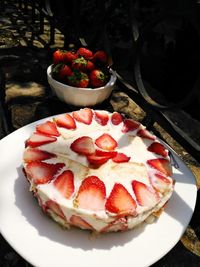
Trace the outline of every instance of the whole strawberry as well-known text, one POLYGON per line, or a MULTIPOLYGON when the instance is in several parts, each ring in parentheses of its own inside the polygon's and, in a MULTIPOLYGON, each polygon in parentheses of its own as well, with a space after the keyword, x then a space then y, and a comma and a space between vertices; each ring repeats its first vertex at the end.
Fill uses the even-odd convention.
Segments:
POLYGON ((62 63, 60 63, 58 64, 53 66, 52 72, 52 76, 56 79, 62 82, 63 82, 67 83, 68 81, 68 77, 72 75, 72 71, 70 67, 69 66, 62 63))
POLYGON ((65 59, 65 55, 66 51, 65 50, 61 50, 60 49, 56 50, 53 54, 53 63, 55 64, 64 63, 65 59))
POLYGON ((77 59, 78 57, 79 56, 75 53, 71 51, 66 51, 65 55, 64 53, 64 58, 65 62, 71 64, 73 60, 77 59))
POLYGON ((77 52, 78 56, 81 56, 88 60, 92 58, 93 56, 93 52, 90 50, 86 48, 82 47, 78 49, 77 52))
POLYGON ((71 63, 72 69, 76 70, 85 71, 86 71, 87 65, 87 60, 82 57, 80 57, 72 61, 72 65, 71 63))
POLYGON ((88 87, 89 82, 89 78, 87 74, 83 72, 76 70, 75 70, 72 75, 68 77, 69 84, 75 87, 85 88, 88 87))
POLYGON ((108 79, 108 75, 106 73, 99 69, 95 69, 90 72, 90 83, 93 88, 101 87, 105 85, 107 83, 108 79))
POLYGON ((102 65, 100 64, 106 65, 108 62, 108 55, 102 50, 98 50, 93 56, 93 61, 95 64, 99 64, 102 65))

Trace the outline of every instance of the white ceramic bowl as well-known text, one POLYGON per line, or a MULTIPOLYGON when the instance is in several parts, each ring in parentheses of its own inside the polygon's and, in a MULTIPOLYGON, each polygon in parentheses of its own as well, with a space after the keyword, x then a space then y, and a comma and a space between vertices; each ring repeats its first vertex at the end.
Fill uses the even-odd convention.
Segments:
POLYGON ((72 105, 79 106, 93 106, 97 104, 99 104, 108 98, 114 88, 116 81, 116 75, 115 71, 111 70, 110 69, 111 76, 110 80, 105 86, 97 88, 81 88, 69 86, 57 81, 56 80, 52 78, 51 73, 52 65, 50 65, 47 70, 47 74, 48 82, 53 91, 57 96, 60 100, 72 105))

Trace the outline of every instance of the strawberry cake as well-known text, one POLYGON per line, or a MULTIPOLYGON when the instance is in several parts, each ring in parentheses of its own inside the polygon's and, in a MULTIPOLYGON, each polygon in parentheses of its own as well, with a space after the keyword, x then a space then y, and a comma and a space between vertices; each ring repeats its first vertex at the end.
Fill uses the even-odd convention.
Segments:
POLYGON ((73 112, 55 116, 55 117, 37 125, 34 131, 26 141, 23 157, 24 172, 30 184, 30 188, 44 212, 64 227, 69 228, 73 226, 99 233, 131 229, 145 221, 151 221, 156 216, 158 217, 172 195, 174 184, 168 151, 164 145, 139 122, 126 118, 117 112, 110 113, 106 111, 99 111, 88 108, 84 108, 73 112))

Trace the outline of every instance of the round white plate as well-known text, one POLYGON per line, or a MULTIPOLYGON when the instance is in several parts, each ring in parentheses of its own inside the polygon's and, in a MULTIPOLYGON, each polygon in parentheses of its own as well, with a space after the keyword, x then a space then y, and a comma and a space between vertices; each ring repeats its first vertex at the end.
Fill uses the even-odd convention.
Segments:
POLYGON ((173 169, 176 182, 173 195, 169 202, 165 211, 155 223, 147 225, 143 225, 133 230, 125 232, 104 234, 92 239, 88 232, 77 229, 63 230, 59 226, 46 216, 42 212, 36 201, 29 191, 29 185, 24 176, 22 170, 22 156, 24 148, 24 142, 34 130, 36 124, 40 123, 44 120, 41 120, 23 127, 9 135, 0 141, 0 149, 1 153, 0 162, 0 229, 1 233, 7 241, 22 257, 33 265, 39 267, 67 267, 71 266, 76 267, 84 266, 91 267, 113 266, 118 267, 130 265, 140 267, 148 266, 156 262, 171 250, 179 240, 184 232, 192 216, 195 207, 197 190, 194 176, 184 163, 180 160, 174 152, 172 152, 179 166, 179 169, 173 169))

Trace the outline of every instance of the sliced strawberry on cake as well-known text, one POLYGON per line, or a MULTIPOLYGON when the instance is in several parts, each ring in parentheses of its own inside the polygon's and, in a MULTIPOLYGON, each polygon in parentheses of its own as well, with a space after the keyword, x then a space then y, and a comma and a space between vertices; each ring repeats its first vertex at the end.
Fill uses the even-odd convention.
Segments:
POLYGON ((136 130, 140 125, 141 124, 131 119, 125 119, 123 123, 124 123, 122 130, 123 133, 127 133, 127 132, 136 130))
POLYGON ((95 140, 95 143, 99 148, 110 151, 115 149, 117 146, 118 145, 114 138, 109 134, 105 133, 104 133, 95 140))
POLYGON ((168 153, 166 149, 163 144, 157 142, 153 142, 147 149, 148 151, 153 152, 164 157, 167 157, 168 155, 168 153))
POLYGON ((131 157, 129 157, 123 153, 118 152, 116 156, 112 158, 113 162, 117 163, 128 162, 129 161, 131 157))
POLYGON ((161 158, 157 158, 159 159, 151 159, 147 161, 148 165, 153 168, 157 170, 167 176, 172 176, 172 168, 169 161, 167 159, 161 158))
POLYGON ((69 114, 63 114, 61 115, 60 115, 54 119, 57 125, 57 126, 62 127, 68 129, 76 129, 76 123, 73 117, 69 114))
POLYGON ((89 210, 93 211, 97 211, 104 210, 106 194, 106 188, 103 182, 96 176, 89 176, 83 180, 80 186, 76 197, 74 202, 74 206, 80 208, 89 210))
POLYGON ((159 173, 155 173, 154 175, 150 176, 151 178, 151 182, 154 188, 159 192, 164 193, 171 189, 171 188, 173 185, 171 179, 168 178, 170 177, 167 177, 159 173))
POLYGON ((35 184, 44 184, 52 180, 57 172, 62 168, 64 167, 64 164, 62 163, 51 164, 44 162, 35 162, 35 161, 27 164, 25 168, 26 172, 28 175, 28 179, 32 181, 35 184))
POLYGON ((39 133, 34 133, 30 136, 31 137, 26 140, 25 144, 26 148, 27 146, 36 147, 46 144, 51 143, 56 141, 58 139, 54 136, 49 136, 39 133))
POLYGON ((45 206, 46 204, 46 210, 49 211, 47 210, 53 211, 56 215, 65 220, 66 219, 64 214, 62 210, 59 205, 55 202, 51 200, 47 200, 49 201, 46 201, 45 206))
POLYGON ((82 123, 89 125, 91 124, 93 117, 93 111, 89 108, 83 108, 85 109, 81 109, 77 111, 74 111, 72 114, 75 120, 82 123))
POLYGON ((137 200, 138 204, 142 206, 153 207, 160 201, 160 198, 157 192, 151 189, 153 188, 149 187, 145 184, 141 182, 134 180, 132 183, 132 187, 137 200))
POLYGON ((137 133, 137 135, 143 138, 146 138, 151 140, 155 140, 157 138, 146 129, 144 128, 142 129, 140 129, 137 133))
POLYGON ((92 226, 79 216, 75 215, 72 215, 70 219, 70 223, 73 225, 82 229, 94 230, 92 226))
POLYGON ((70 199, 74 192, 74 175, 72 171, 70 170, 66 170, 60 174, 54 181, 53 183, 54 185, 57 189, 66 199, 70 199))
POLYGON ((86 136, 81 136, 83 137, 78 138, 72 142, 71 147, 70 145, 71 150, 79 154, 86 155, 90 155, 95 153, 95 147, 93 141, 94 140, 90 137, 86 136))
POLYGON ((95 119, 99 124, 103 126, 107 125, 109 118, 108 113, 101 111, 95 111, 95 119))
POLYGON ((57 129, 57 127, 55 123, 51 121, 47 121, 44 123, 40 124, 36 126, 36 132, 51 136, 60 136, 60 134, 57 129))
POLYGON ((41 150, 36 148, 27 148, 24 152, 23 156, 24 162, 28 163, 34 161, 40 161, 56 157, 57 156, 53 153, 50 153, 46 151, 41 150))
POLYGON ((123 118, 121 114, 117 112, 113 112, 111 116, 111 120, 112 124, 117 125, 119 125, 123 120, 123 118))
POLYGON ((132 215, 136 214, 136 203, 135 201, 127 190, 122 184, 118 183, 116 183, 113 188, 106 202, 105 206, 106 210, 112 213, 116 213, 118 215, 132 215))

